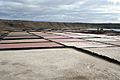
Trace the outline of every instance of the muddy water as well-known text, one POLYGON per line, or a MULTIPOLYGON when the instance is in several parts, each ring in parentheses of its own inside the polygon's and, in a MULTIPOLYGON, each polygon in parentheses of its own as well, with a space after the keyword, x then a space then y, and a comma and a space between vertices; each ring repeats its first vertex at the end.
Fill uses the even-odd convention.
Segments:
POLYGON ((42 50, 35 50, 9 51, 0 51, 0 80, 120 80, 120 66, 116 65, 100 59, 90 56, 81 52, 76 51, 72 49, 44 49, 42 50))

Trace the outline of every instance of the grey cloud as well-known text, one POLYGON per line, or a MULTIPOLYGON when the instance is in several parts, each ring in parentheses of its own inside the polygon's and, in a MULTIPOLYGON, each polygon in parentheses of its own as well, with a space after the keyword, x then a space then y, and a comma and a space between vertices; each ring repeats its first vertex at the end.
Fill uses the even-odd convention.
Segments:
MULTIPOLYGON (((104 13, 102 12, 106 9, 109 9, 106 7, 104 10, 103 6, 114 6, 110 1, 106 0, 54 0, 56 1, 50 0, 1 0, 0 3, 0 18, 7 19, 14 19, 27 20, 44 21, 63 21, 70 22, 68 21, 77 22, 120 22, 118 18, 120 17, 119 11, 116 13, 111 13, 115 10, 111 11, 108 10, 108 11, 104 13)), ((120 6, 117 5, 117 7, 120 7, 120 6)))

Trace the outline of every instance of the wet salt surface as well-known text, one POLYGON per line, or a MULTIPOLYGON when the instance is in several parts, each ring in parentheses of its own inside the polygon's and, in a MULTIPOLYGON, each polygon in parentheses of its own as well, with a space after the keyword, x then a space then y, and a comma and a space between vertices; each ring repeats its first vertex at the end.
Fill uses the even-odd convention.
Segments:
POLYGON ((116 39, 104 38, 89 38, 91 39, 86 39, 84 40, 96 41, 101 41, 99 42, 103 41, 101 42, 108 41, 118 41, 116 39))
POLYGON ((16 49, 16 48, 20 49, 33 48, 38 48, 51 47, 61 47, 63 46, 56 43, 51 42, 47 42, 45 43, 27 43, 13 44, 0 44, 0 49, 16 49))
POLYGON ((40 37, 34 36, 22 36, 16 37, 18 36, 14 37, 4 37, 3 39, 7 40, 18 39, 28 39, 35 38, 36 39, 40 37))
POLYGON ((97 58, 93 57, 81 52, 71 49, 45 49, 40 50, 22 50, 16 51, 1 51, 0 54, 0 80, 120 80, 120 68, 119 66, 108 62, 97 58))
POLYGON ((34 36, 32 34, 22 35, 21 34, 15 35, 9 35, 8 33, 7 37, 20 37, 24 36, 22 37, 27 36, 34 36))
POLYGON ((80 39, 75 39, 70 38, 66 39, 49 39, 56 42, 75 42, 84 41, 86 40, 80 39))
POLYGON ((95 42, 83 41, 79 42, 59 42, 67 46, 73 46, 78 48, 91 47, 100 47, 98 48, 104 47, 113 46, 111 45, 106 44, 95 42))
POLYGON ((59 33, 55 32, 53 34, 60 35, 64 35, 64 36, 69 34, 63 33, 59 33))
POLYGON ((8 36, 12 36, 21 35, 32 35, 26 32, 12 32, 8 34, 10 35, 8 36))
POLYGON ((84 35, 80 35, 69 33, 56 33, 54 34, 65 36, 73 38, 90 38, 94 36, 84 35))
POLYGON ((44 38, 51 39, 66 39, 70 37, 60 36, 43 36, 44 38))
MULTIPOLYGON (((72 38, 96 38, 97 37, 97 38, 105 38, 106 37, 107 38, 108 36, 107 35, 103 35, 103 34, 85 34, 85 33, 73 33, 73 32, 56 33, 58 32, 52 33, 57 35, 68 36, 68 37, 72 37, 72 38)), ((109 36, 110 37, 110 36, 109 36)))
POLYGON ((29 32, 39 36, 45 35, 49 35, 47 33, 39 32, 29 32))
POLYGON ((1 40, 0 43, 3 44, 7 43, 5 44, 10 43, 29 43, 34 42, 32 43, 37 42, 48 42, 48 40, 42 39, 24 39, 22 40, 1 40))
POLYGON ((75 38, 95 38, 92 36, 83 36, 71 35, 67 35, 68 37, 75 38))
POLYGON ((120 41, 105 41, 105 43, 107 43, 120 46, 120 41))
POLYGON ((106 47, 102 48, 84 48, 84 49, 95 53, 101 55, 106 56, 110 58, 114 59, 120 62, 120 47, 106 47))

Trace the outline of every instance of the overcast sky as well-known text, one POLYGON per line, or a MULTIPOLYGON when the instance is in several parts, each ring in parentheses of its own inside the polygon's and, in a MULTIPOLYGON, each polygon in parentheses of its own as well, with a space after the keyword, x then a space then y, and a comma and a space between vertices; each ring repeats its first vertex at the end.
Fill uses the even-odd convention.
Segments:
POLYGON ((116 23, 120 23, 120 0, 0 0, 0 18, 3 19, 9 19, 26 20, 43 21, 51 21, 74 22, 97 22, 116 23))

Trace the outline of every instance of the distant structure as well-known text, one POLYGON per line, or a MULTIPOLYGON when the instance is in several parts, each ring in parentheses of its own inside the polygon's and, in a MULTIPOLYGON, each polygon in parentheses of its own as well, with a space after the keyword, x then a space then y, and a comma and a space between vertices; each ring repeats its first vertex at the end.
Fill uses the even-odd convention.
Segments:
POLYGON ((97 28, 97 31, 103 31, 103 28, 97 28))

